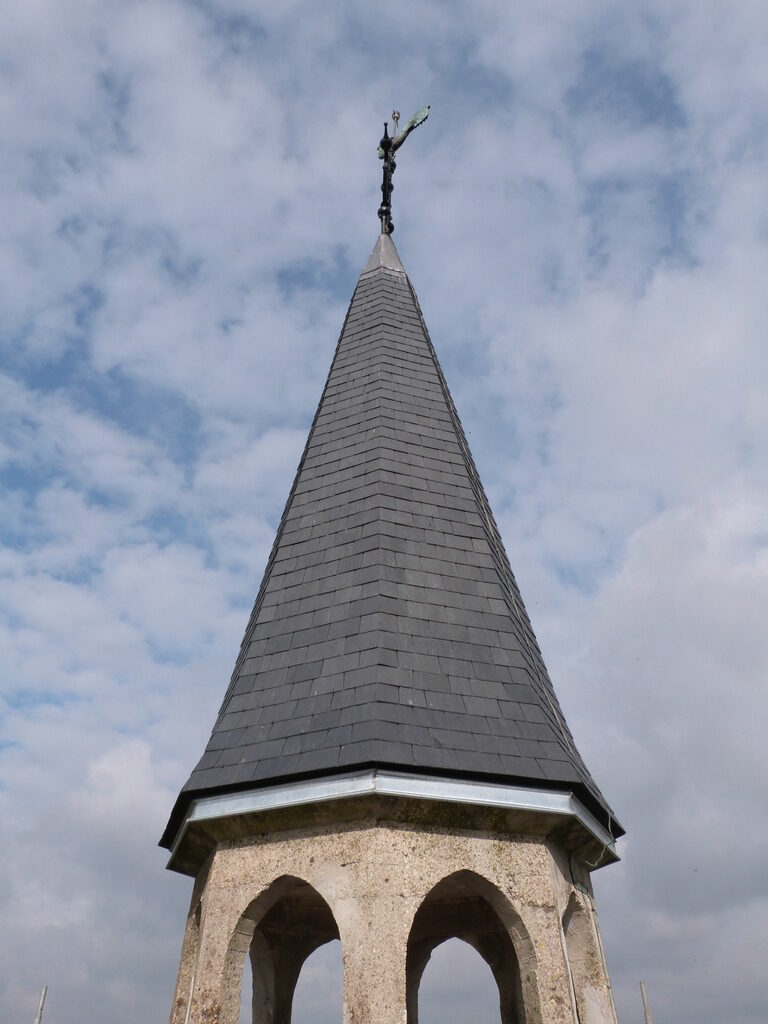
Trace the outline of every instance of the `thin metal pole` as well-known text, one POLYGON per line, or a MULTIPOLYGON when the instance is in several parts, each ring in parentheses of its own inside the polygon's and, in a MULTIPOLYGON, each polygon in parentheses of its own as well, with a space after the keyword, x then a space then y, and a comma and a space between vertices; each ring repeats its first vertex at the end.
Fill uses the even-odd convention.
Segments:
POLYGON ((189 1024, 192 1004, 192 999, 194 988, 196 973, 196 964, 192 974, 185 1018, 185 1024, 189 1024))
POLYGON ((44 984, 41 994, 38 1008, 34 1024, 41 1024, 42 1018, 43 1009, 47 993, 48 986, 44 984))
POLYGON ((640 983, 641 994, 643 1003, 645 1018, 645 1024, 654 1024, 650 1010, 645 982, 641 980, 640 983))

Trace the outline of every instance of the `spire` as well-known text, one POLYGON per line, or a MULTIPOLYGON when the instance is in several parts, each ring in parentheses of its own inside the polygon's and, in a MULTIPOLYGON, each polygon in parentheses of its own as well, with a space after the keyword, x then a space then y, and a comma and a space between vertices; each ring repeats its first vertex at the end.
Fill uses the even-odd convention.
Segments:
POLYGON ((292 779, 323 778, 365 767, 511 785, 566 789, 577 795, 614 837, 623 832, 583 763, 560 708, 413 289, 390 236, 382 232, 358 281, 233 673, 205 752, 180 794, 162 841, 169 847, 193 797, 265 786, 292 779))

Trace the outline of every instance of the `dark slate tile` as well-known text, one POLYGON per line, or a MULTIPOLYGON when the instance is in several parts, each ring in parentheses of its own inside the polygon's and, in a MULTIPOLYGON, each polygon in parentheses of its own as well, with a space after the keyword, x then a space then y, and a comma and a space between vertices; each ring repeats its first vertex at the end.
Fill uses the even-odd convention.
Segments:
POLYGON ((531 758, 546 758, 546 752, 544 749, 543 744, 536 740, 522 738, 517 741, 517 745, 521 755, 531 758))
POLYGON ((236 747, 227 749, 219 752, 217 764, 218 767, 226 767, 240 764, 244 761, 247 749, 243 747, 236 747))
POLYGON ((456 750, 448 748, 441 748, 433 745, 427 746, 413 746, 413 752, 415 763, 426 769, 431 768, 456 772, 459 771, 459 756, 456 750))
POLYGON ((337 708, 335 709, 332 708, 315 714, 312 719, 311 726, 312 730, 326 730, 337 727, 342 724, 341 720, 342 716, 342 710, 337 708))
POLYGON ((219 751, 240 745, 243 734, 245 730, 241 729, 225 731, 215 730, 210 739, 207 746, 207 751, 219 751))
POLYGON ((240 725, 244 731, 250 731, 251 727, 258 726, 264 721, 264 719, 269 717, 269 709, 262 705, 251 708, 243 712, 238 716, 240 720, 240 725))
POLYGON ((328 730, 326 742, 330 747, 343 747, 352 741, 352 727, 349 725, 345 725, 334 728, 328 730))
POLYGON ((290 700, 295 700, 299 702, 310 694, 312 690, 312 679, 307 679, 307 680, 290 685, 288 696, 290 700))
POLYGON ((397 740, 398 736, 398 729, 397 724, 383 721, 359 721, 351 724, 353 742, 369 740, 397 740))
POLYGON ((312 716, 296 716, 272 723, 268 728, 268 734, 269 739, 284 739, 289 736, 298 735, 308 731, 312 723, 312 716))
POLYGON ((483 698, 490 699, 497 701, 501 712, 501 702, 503 701, 510 706, 514 703, 505 699, 508 695, 504 683, 474 679, 470 676, 470 683, 469 690, 472 695, 483 698))
POLYGON ((444 725, 449 728, 472 732, 476 734, 487 734, 492 731, 493 721, 483 716, 469 714, 460 712, 446 711, 444 714, 444 725))
POLYGON ((343 673, 328 672, 323 674, 313 681, 312 688, 310 696, 316 696, 322 694, 332 694, 345 686, 343 673))
POLYGON ((496 754, 483 751, 462 751, 460 755, 460 762, 464 771, 488 774, 502 774, 504 770, 503 764, 500 756, 496 754))
POLYGON ((298 770, 304 772, 315 771, 319 769, 333 769, 339 761, 340 748, 323 748, 299 753, 298 770))
POLYGON ((297 754, 291 755, 284 754, 270 759, 269 764, 270 777, 278 779, 289 777, 297 772, 298 768, 299 758, 297 754))
POLYGON ((540 705, 536 704, 527 703, 521 705, 522 712, 528 722, 537 723, 541 723, 546 721, 546 717, 543 710, 540 705))
POLYGON ((518 726, 522 737, 529 740, 536 740, 545 741, 554 739, 554 733, 552 727, 548 722, 538 723, 532 723, 524 719, 518 719, 518 726))
POLYGON ((425 698, 428 707, 442 711, 455 712, 462 712, 464 708, 463 698, 459 695, 433 691, 426 691, 425 698))
POLYGON ((217 764, 222 752, 219 750, 215 750, 211 751, 207 751, 200 760, 197 765, 195 771, 203 771, 213 767, 217 764))
POLYGON ((371 740, 350 742, 339 749, 338 764, 343 765, 368 764, 376 762, 385 764, 389 761, 387 753, 389 744, 383 741, 371 740))
POLYGON ((354 689, 355 688, 351 687, 348 689, 337 690, 331 694, 333 708, 345 708, 356 704, 357 700, 354 689))
POLYGON ((515 719, 498 718, 489 721, 490 732, 494 735, 505 737, 512 739, 521 738, 520 727, 515 719))
POLYGON ((517 780, 543 780, 545 776, 539 764, 535 759, 505 752, 500 755, 500 757, 505 774, 517 780))
POLYGON ((542 756, 552 761, 570 761, 570 753, 566 746, 560 744, 555 742, 541 742, 542 756))
POLYGON ((500 715, 500 710, 498 701, 494 699, 486 698, 464 694, 464 703, 468 712, 472 714, 489 716, 494 718, 500 715))
POLYGON ((517 753, 516 746, 510 746, 510 740, 506 737, 499 737, 498 735, 482 734, 475 734, 476 747, 479 752, 501 753, 517 753))
POLYGON ((286 700, 283 702, 272 705, 264 716, 265 721, 274 722, 290 719, 294 716, 298 702, 291 700, 286 700))
POLYGON ((240 765, 222 765, 209 770, 205 774, 208 778, 208 785, 237 785, 243 775, 240 765), (214 774, 215 781, 210 777, 213 772, 214 774))
POLYGON ((433 743, 438 747, 451 749, 455 751, 473 751, 477 749, 474 734, 445 729, 431 729, 430 732, 433 743))
POLYGON ((365 716, 365 712, 360 710, 371 704, 375 704, 379 700, 386 700, 387 694, 387 688, 393 694, 396 700, 397 689, 393 687, 388 688, 380 684, 375 683, 360 687, 354 687, 354 702, 344 707, 342 720, 345 724, 359 720, 365 716))
POLYGON ((278 755, 282 752, 285 741, 286 740, 282 737, 276 739, 260 740, 248 744, 249 748, 253 750, 257 754, 259 759, 262 759, 278 755))
POLYGON ((581 781, 582 775, 569 761, 550 761, 546 759, 538 759, 538 764, 544 777, 553 781, 566 782, 571 782, 575 783, 581 781))
POLYGON ((411 723, 406 723, 402 722, 398 724, 397 731, 398 739, 402 742, 414 745, 429 746, 432 742, 432 737, 428 728, 411 723))
POLYGON ((295 716, 315 716, 332 708, 334 694, 331 692, 313 694, 297 703, 295 716))

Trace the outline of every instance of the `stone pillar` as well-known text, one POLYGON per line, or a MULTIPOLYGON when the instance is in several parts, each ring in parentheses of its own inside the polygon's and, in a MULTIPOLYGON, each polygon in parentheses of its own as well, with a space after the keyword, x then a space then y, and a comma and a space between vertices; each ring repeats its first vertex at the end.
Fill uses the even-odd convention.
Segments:
POLYGON ((563 920, 563 928, 566 951, 570 968, 580 1024, 617 1024, 617 1018, 611 989, 604 960, 596 916, 590 896, 575 890, 571 895, 563 920))
POLYGON ((242 981, 245 958, 249 951, 254 934, 254 923, 246 918, 237 923, 233 936, 229 941, 221 975, 218 1017, 215 1024, 238 1024, 240 1015, 242 981))
POLYGON ((194 983, 199 955, 200 932, 202 912, 202 901, 210 863, 199 872, 194 885, 184 935, 179 969, 170 1018, 170 1024, 184 1024, 187 1013, 187 1008, 194 983))
MULTIPOLYGON (((554 902, 550 906, 531 908, 526 908, 525 922, 532 940, 536 955, 535 982, 538 992, 541 1015, 541 1024, 579 1024, 573 1002, 568 966, 566 961, 559 914, 554 902)), ((525 969, 521 963, 521 973, 525 969)))
POLYGON ((406 1024, 406 994, 405 941, 398 927, 392 927, 386 900, 366 900, 365 912, 356 920, 356 927, 341 932, 344 964, 344 993, 343 1024, 406 1024))
POLYGON ((231 901, 229 892, 221 884, 215 861, 205 884, 204 907, 200 928, 199 949, 194 987, 188 1020, 183 1016, 179 1024, 237 1024, 239 1017, 240 994, 244 961, 255 927, 254 922, 242 916, 242 910, 231 901))

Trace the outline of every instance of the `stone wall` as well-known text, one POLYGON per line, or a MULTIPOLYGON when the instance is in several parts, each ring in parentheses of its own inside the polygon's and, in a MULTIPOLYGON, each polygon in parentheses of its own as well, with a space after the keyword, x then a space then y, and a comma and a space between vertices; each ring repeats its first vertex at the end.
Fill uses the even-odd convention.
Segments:
POLYGON ((499 981, 502 1024, 615 1024, 616 1019, 589 891, 566 856, 541 837, 448 832, 373 822, 338 828, 288 832, 219 844, 197 878, 187 925, 170 1024, 238 1024, 243 961, 257 933, 251 955, 254 968, 254 1024, 289 1024, 292 992, 304 955, 337 934, 341 940, 344 966, 344 1024, 415 1024, 417 983, 432 947, 452 933, 470 942, 485 956, 499 981), (505 996, 503 981, 507 971, 516 973, 505 996))

